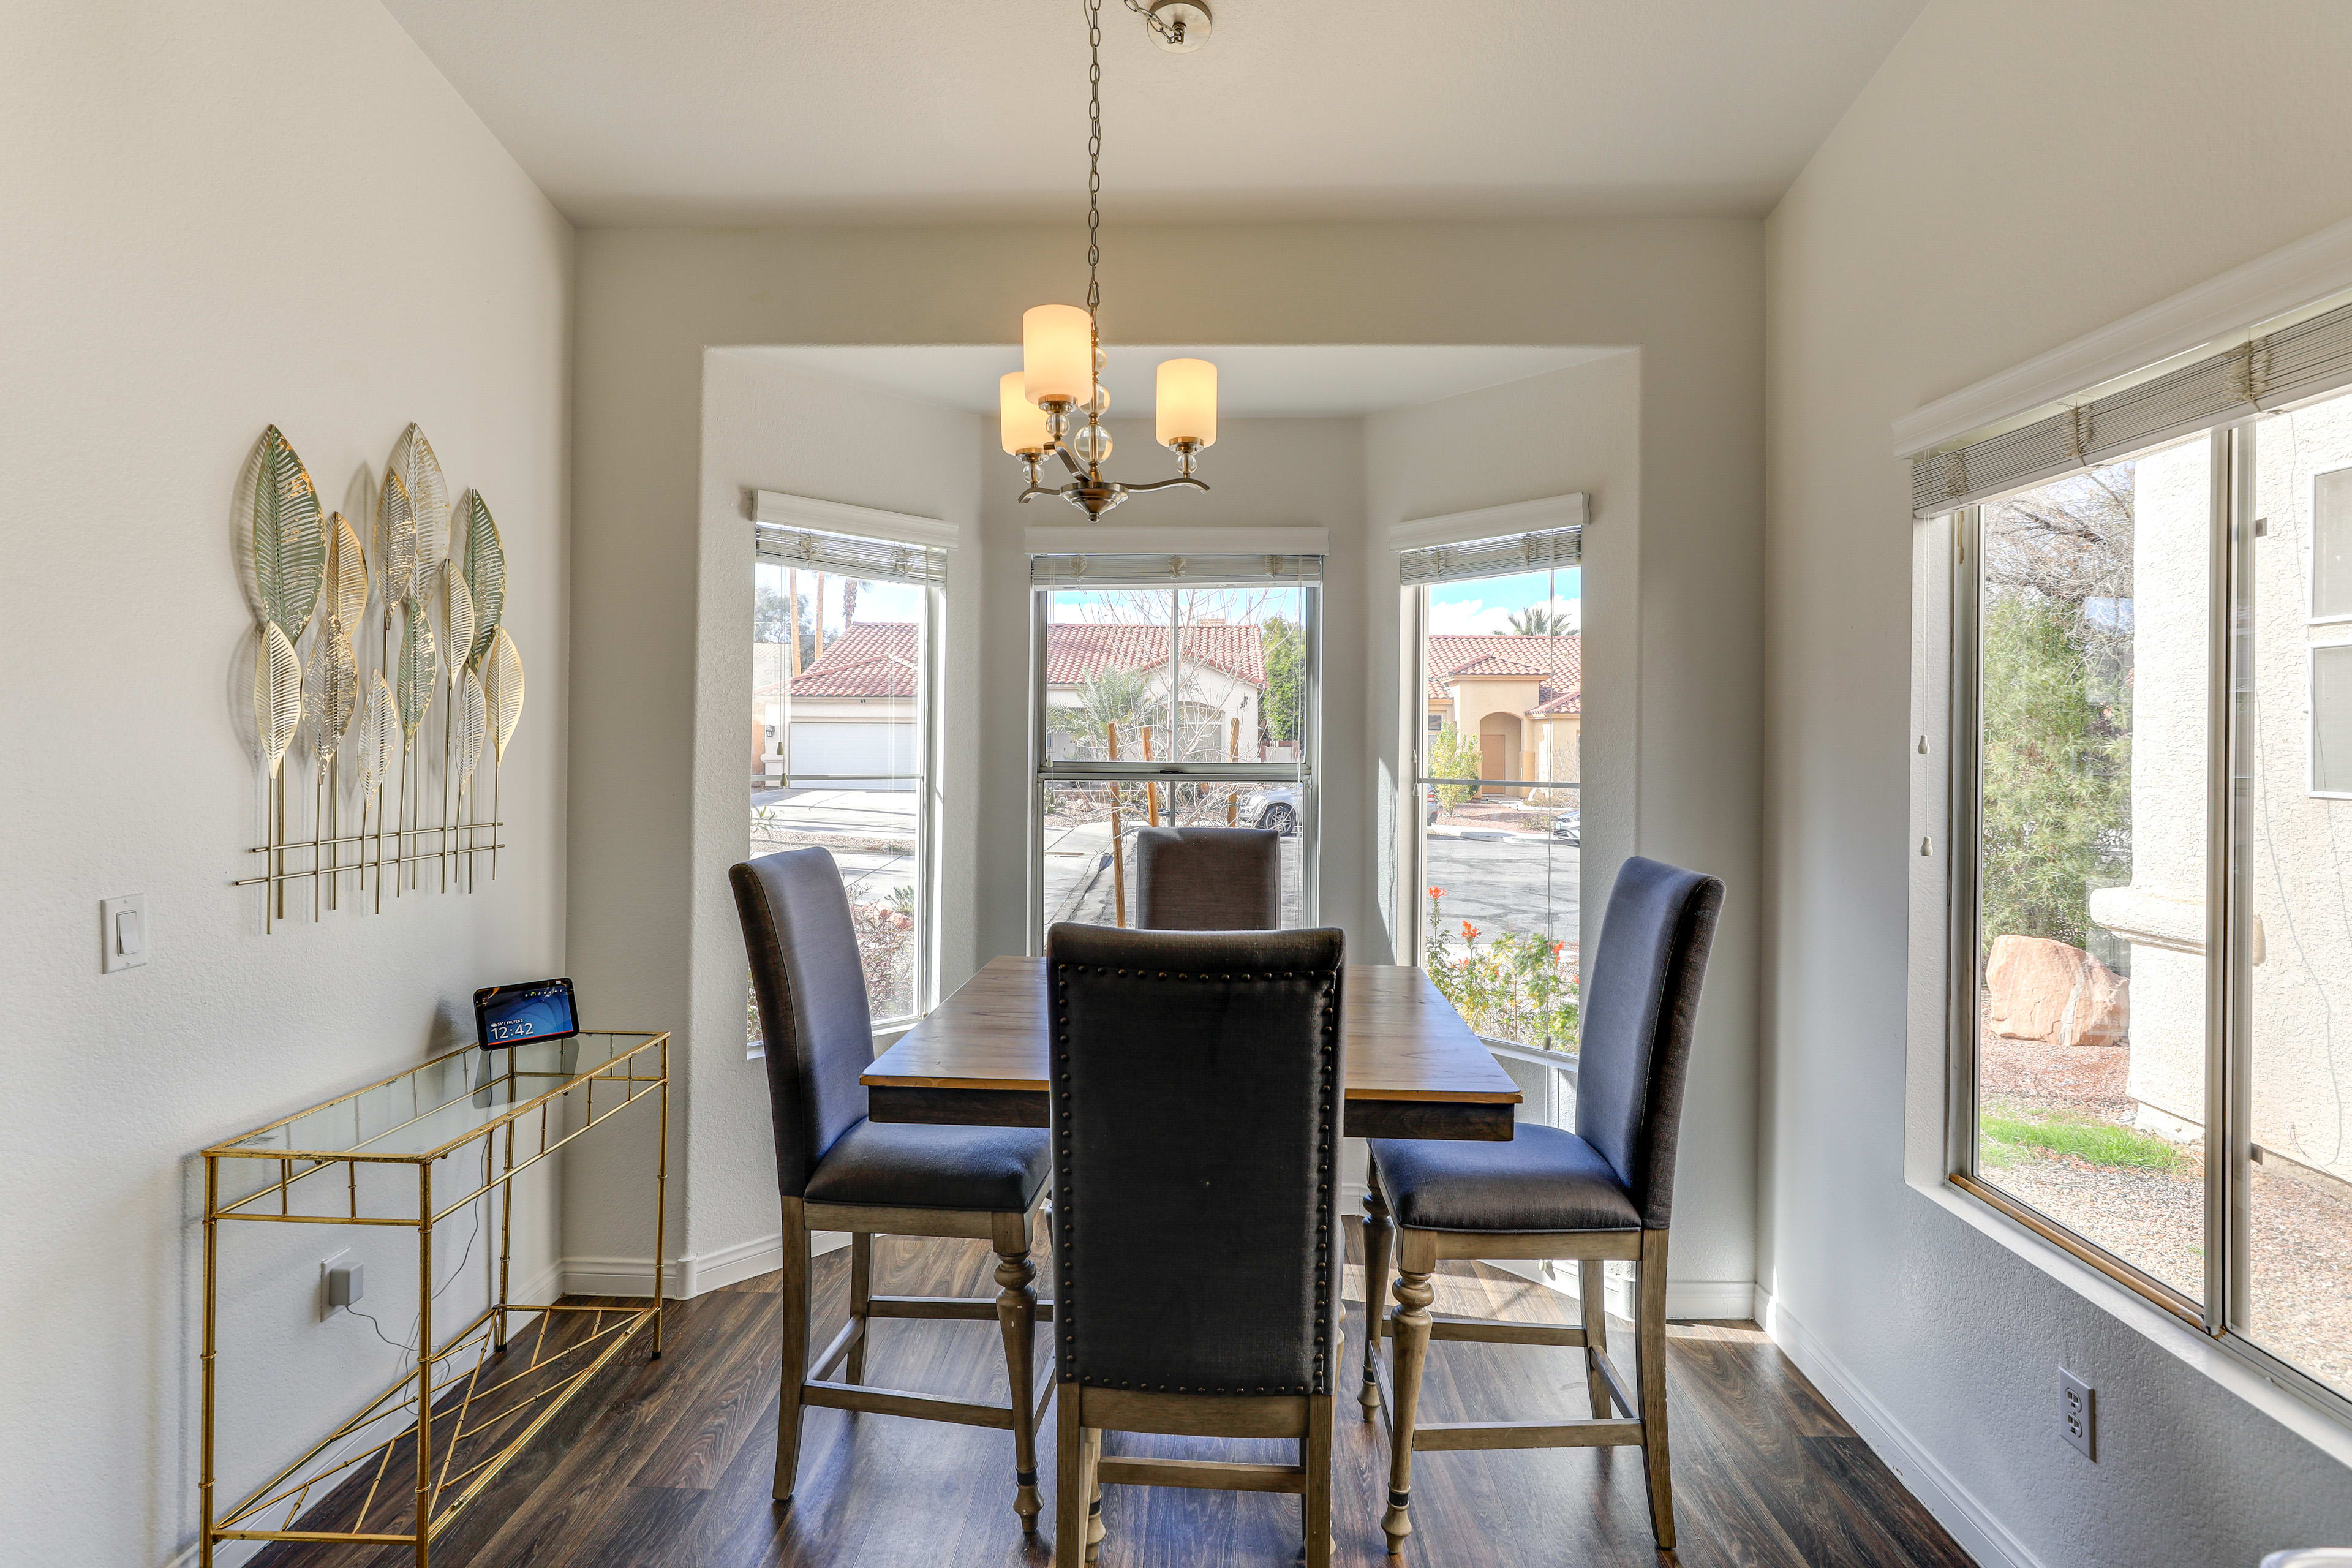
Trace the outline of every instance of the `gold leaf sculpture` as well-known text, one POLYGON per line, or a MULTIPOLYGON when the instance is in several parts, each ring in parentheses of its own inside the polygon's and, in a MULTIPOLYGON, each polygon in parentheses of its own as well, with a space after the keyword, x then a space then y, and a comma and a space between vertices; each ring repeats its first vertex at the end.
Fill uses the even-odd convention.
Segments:
POLYGON ((525 687, 523 668, 517 647, 503 627, 494 630, 482 683, 488 710, 497 759, 502 765, 504 753, 518 723, 523 705, 525 687))
POLYGON ((383 587, 383 601, 387 615, 392 605, 415 598, 418 541, 415 513, 405 486, 396 473, 387 472, 379 504, 377 559, 383 587))
POLYGON ((277 627, 290 648, 303 635, 320 595, 326 563, 320 506, 310 475, 275 425, 267 427, 259 443, 250 507, 244 520, 256 617, 277 627))
POLYGON ((278 776, 285 754, 294 738, 301 718, 301 668, 291 641, 272 619, 260 624, 254 695, 257 738, 273 779, 278 776))
POLYGON ((451 652, 446 661, 446 678, 454 691, 466 667, 466 655, 470 654, 476 633, 476 615, 472 595, 457 562, 448 560, 441 564, 443 595, 442 646, 451 652))
POLYGON ((456 729, 452 737, 452 752, 459 783, 470 782, 482 756, 488 734, 486 700, 482 685, 472 669, 458 667, 461 680, 456 689, 456 729))
POLYGON ((397 661, 394 691, 398 720, 407 743, 413 743, 439 679, 438 653, 430 622, 421 605, 414 606, 406 617, 397 661))
POLYGON ((346 636, 357 628, 368 600, 368 584, 364 556, 357 532, 341 512, 333 513, 329 531, 330 552, 327 582, 327 610, 331 633, 346 636))
POLYGON ((375 674, 359 729, 355 736, 362 793, 366 795, 381 788, 391 773, 399 751, 399 732, 393 710, 393 695, 381 673, 375 674))
POLYGON ((310 671, 310 691, 305 704, 306 716, 310 720, 312 747, 322 771, 336 756, 344 731, 349 728, 357 708, 360 674, 354 647, 347 637, 331 626, 313 652, 310 671))
POLYGON ((478 666, 490 650, 492 639, 502 621, 506 592, 506 574, 503 547, 494 521, 478 490, 467 494, 467 521, 462 552, 457 555, 470 592, 476 617, 475 633, 464 662, 478 666))
POLYGON ((417 527, 416 592, 420 598, 432 585, 424 574, 447 552, 450 507, 445 479, 436 457, 418 425, 411 422, 397 442, 388 468, 402 482, 417 527))

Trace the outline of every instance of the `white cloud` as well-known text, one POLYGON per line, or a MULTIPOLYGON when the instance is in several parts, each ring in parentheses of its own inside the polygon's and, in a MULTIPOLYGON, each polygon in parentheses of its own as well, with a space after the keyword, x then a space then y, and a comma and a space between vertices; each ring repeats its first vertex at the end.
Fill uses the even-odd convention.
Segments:
MULTIPOLYGON (((1494 635, 1509 632, 1508 617, 1522 607, 1517 605, 1487 606, 1483 600, 1475 599, 1450 603, 1432 603, 1427 609, 1427 629, 1431 635, 1494 635)), ((1574 598, 1553 598, 1553 608, 1566 618, 1570 631, 1580 629, 1580 601, 1574 598)))

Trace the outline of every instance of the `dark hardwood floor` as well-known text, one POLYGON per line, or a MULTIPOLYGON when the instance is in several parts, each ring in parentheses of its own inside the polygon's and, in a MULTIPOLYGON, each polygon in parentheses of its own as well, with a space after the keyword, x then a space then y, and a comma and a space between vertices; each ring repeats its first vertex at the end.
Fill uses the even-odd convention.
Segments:
MULTIPOLYGON (((770 1500, 778 1370, 773 1275, 671 1305, 667 1354, 653 1362, 635 1345, 595 1379, 433 1546, 441 1568, 967 1568, 1051 1562, 1053 1411, 1041 1423, 1040 1462, 1048 1495, 1044 1532, 1024 1543, 1013 1510, 1012 1444, 1006 1433, 820 1409, 807 1412, 796 1500, 782 1510, 770 1500)), ((1639 1454, 1629 1448, 1418 1455, 1412 1488, 1416 1529, 1404 1558, 1416 1567, 1733 1563, 1759 1568, 1960 1568, 1970 1560, 1753 1325, 1690 1323, 1671 1328, 1668 1376, 1680 1550, 1661 1555, 1650 1539, 1639 1454)), ((1102 1568, 1178 1568, 1294 1560, 1300 1525, 1294 1498, 1113 1487, 1106 1492, 1102 1568)), ((1422 1408, 1431 1420, 1589 1415, 1580 1352, 1458 1342, 1433 1347, 1422 1408)), ((971 1399, 1003 1400, 1002 1344, 993 1323, 880 1322, 870 1343, 868 1382, 971 1399)), ((1383 1427, 1359 1420, 1351 1394, 1360 1358, 1360 1311, 1353 1312, 1336 1465, 1337 1561, 1359 1568, 1388 1563, 1379 1521, 1387 1480, 1383 1427)), ((876 1289, 891 1293, 992 1295, 992 1259, 978 1243, 884 1238, 876 1247, 876 1289)), ((1563 1321, 1565 1302, 1543 1289, 1483 1266, 1445 1263, 1436 1310, 1563 1321)), ((1110 1452, 1292 1459, 1289 1444, 1111 1436, 1110 1452)), ((414 1564, 411 1549, 273 1547, 256 1560, 273 1568, 414 1564)), ((825 1343, 846 1311, 846 1252, 818 1259, 812 1343, 825 1343)), ((349 1487, 307 1514, 305 1528, 335 1528, 358 1506, 349 1487)), ((1612 1342, 1627 1353, 1632 1327, 1613 1322, 1612 1342)), ((1350 1268, 1349 1299, 1360 1301, 1360 1271, 1350 1268)))

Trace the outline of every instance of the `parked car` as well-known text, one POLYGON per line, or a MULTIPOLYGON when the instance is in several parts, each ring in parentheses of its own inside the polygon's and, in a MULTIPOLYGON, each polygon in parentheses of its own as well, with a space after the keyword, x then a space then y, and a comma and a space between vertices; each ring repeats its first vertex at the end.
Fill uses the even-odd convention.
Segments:
POLYGON ((1298 787, 1293 784, 1260 786, 1243 797, 1237 815, 1245 826, 1272 829, 1286 835, 1296 833, 1300 820, 1298 787))
POLYGON ((1557 813, 1552 819, 1550 830, 1553 838, 1580 847, 1580 808, 1570 808, 1557 813))

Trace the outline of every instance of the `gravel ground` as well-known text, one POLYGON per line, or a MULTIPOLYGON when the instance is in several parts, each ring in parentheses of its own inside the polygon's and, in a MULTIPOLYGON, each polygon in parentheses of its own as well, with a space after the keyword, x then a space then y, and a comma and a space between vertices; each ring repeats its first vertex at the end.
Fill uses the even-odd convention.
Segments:
MULTIPOLYGON (((2255 1342, 2342 1392, 2352 1394, 2352 1200, 2258 1166, 2252 1171, 2251 1237, 2251 1336, 2255 1342)), ((1984 1173, 1987 1179, 2092 1241, 2196 1298, 2203 1296, 2203 1182, 2200 1176, 2105 1165, 2037 1152, 2014 1164, 1984 1173)))

